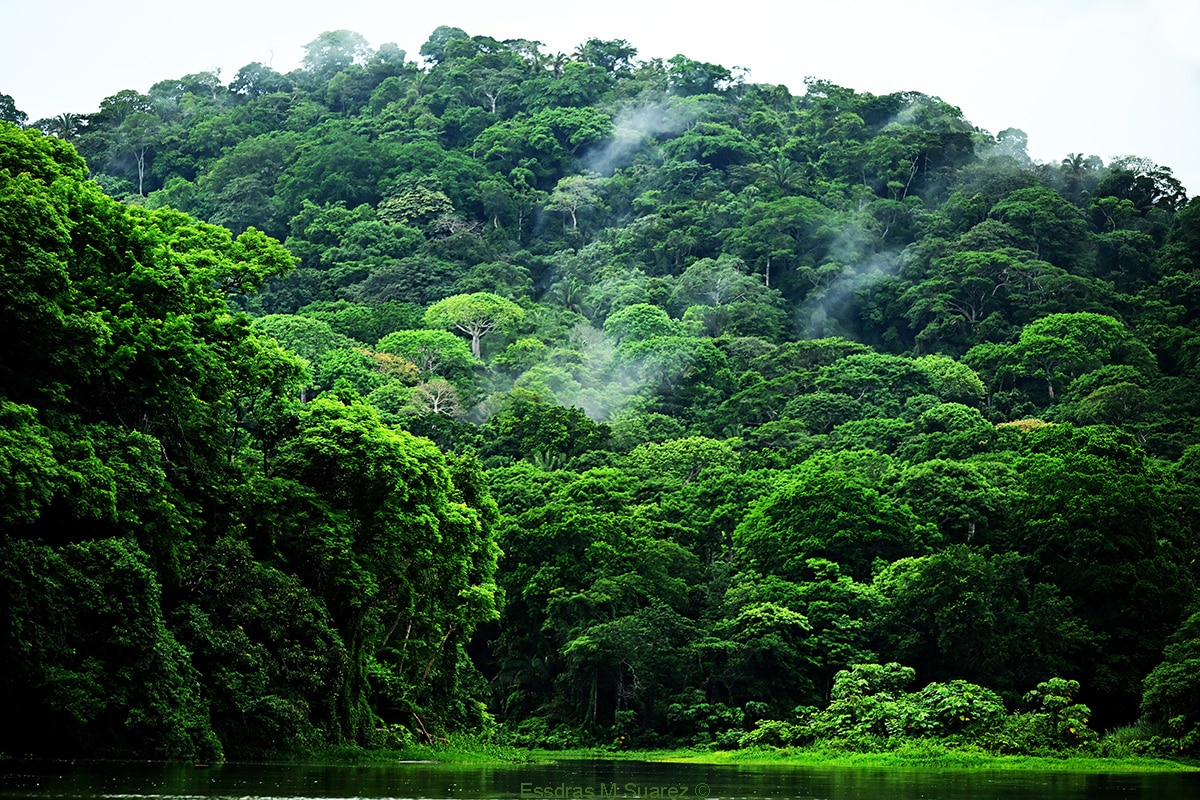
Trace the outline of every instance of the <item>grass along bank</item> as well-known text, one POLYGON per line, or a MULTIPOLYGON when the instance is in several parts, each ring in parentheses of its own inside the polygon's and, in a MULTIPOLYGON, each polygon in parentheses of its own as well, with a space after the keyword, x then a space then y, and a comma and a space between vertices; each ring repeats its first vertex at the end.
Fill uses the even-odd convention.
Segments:
POLYGON ((1200 762, 1192 759, 1172 759, 1157 757, 1102 757, 1077 753, 1058 756, 1000 755, 969 747, 955 747, 933 742, 915 742, 902 745, 892 750, 876 752, 853 752, 835 748, 817 746, 806 748, 759 748, 723 751, 665 751, 640 754, 647 760, 710 764, 783 764, 808 767, 970 769, 1060 771, 1098 773, 1133 772, 1200 771, 1200 762))
POLYGON ((482 737, 454 736, 446 743, 416 744, 400 749, 379 750, 349 747, 327 749, 317 759, 340 763, 369 764, 392 764, 404 761, 422 761, 453 764, 501 764, 544 763, 575 760, 618 760, 704 764, 775 765, 828 768, 904 768, 937 769, 1062 771, 1093 773, 1200 771, 1200 761, 1146 756, 1104 757, 1078 752, 1053 756, 999 755, 971 746, 926 741, 905 743, 887 751, 855 752, 826 745, 791 748, 760 747, 734 750, 675 749, 628 750, 605 747, 550 750, 499 744, 482 737))

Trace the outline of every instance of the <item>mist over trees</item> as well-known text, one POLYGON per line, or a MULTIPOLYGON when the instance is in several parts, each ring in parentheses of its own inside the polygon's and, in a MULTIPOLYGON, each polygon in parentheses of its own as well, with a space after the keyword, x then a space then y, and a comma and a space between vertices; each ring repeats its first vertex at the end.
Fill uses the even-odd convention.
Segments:
POLYGON ((345 30, 322 33, 288 75, 254 62, 231 77, 200 72, 107 97, 97 111, 31 121, 0 94, 0 547, 0 698, 8 712, 0 753, 264 759, 343 745, 391 747, 489 728, 515 743, 742 746, 834 740, 866 749, 918 737, 954 737, 999 751, 1194 752, 1200 745, 1197 578, 1200 549, 1200 208, 1163 164, 1071 153, 1052 165, 1031 162, 1021 130, 980 131, 947 101, 914 91, 878 96, 810 78, 802 89, 751 83, 742 71, 686 58, 642 59, 626 40, 588 40, 571 54, 440 26, 416 56, 345 30))

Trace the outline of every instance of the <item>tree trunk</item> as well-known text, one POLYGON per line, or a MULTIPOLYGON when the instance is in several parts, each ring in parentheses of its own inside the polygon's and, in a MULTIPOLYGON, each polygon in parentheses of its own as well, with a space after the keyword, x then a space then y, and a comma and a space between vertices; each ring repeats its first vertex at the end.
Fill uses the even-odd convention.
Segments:
POLYGON ((137 164, 138 176, 138 192, 139 196, 144 196, 143 185, 144 181, 145 161, 145 148, 134 151, 134 156, 137 164))
POLYGON ((596 725, 598 712, 598 678, 597 669, 593 667, 591 686, 591 721, 593 726, 596 725))
POLYGON ((426 680, 433 665, 437 657, 444 647, 447 641, 453 633, 455 629, 455 625, 451 625, 445 634, 438 647, 428 661, 422 676, 422 681, 426 680))

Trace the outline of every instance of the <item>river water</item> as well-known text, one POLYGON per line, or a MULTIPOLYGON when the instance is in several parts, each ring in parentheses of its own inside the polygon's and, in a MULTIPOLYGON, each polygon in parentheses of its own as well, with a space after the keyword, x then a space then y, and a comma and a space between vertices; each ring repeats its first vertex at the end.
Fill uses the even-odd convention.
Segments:
POLYGON ((114 798, 155 800, 217 798, 373 798, 509 800, 591 798, 793 798, 797 800, 991 800, 1075 800, 1099 798, 1118 800, 1200 800, 1200 773, 1098 774, 1021 771, 819 768, 778 765, 710 765, 601 761, 567 761, 550 764, 522 765, 465 765, 410 763, 387 765, 228 764, 205 767, 119 762, 0 762, 0 798, 114 798))

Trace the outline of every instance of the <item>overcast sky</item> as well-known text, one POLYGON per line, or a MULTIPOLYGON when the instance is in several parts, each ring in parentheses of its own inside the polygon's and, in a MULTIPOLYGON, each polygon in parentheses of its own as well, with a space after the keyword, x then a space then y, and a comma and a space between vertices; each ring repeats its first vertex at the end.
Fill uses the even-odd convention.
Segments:
POLYGON ((1132 153, 1171 167, 1192 194, 1200 191, 1200 0, 772 0, 676 0, 576 0, 278 0, 209 0, 193 4, 146 0, 58 1, 0 0, 0 90, 33 120, 64 112, 91 113, 103 98, 123 89, 145 91, 156 81, 217 68, 228 82, 243 65, 259 60, 284 73, 298 65, 303 45, 325 30, 348 29, 362 34, 373 46, 394 41, 413 58, 436 26, 453 25, 473 35, 538 40, 551 52, 568 52, 590 37, 628 40, 644 59, 682 54, 694 59, 747 68, 751 82, 784 83, 799 95, 807 75, 875 94, 911 90, 938 96, 961 109, 972 123, 993 133, 1012 126, 1027 132, 1031 156, 1055 163, 1071 151, 1111 158, 1132 153))

